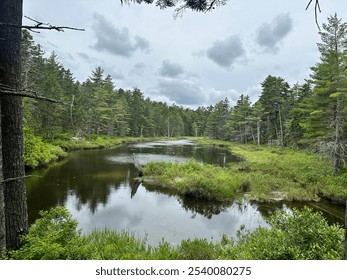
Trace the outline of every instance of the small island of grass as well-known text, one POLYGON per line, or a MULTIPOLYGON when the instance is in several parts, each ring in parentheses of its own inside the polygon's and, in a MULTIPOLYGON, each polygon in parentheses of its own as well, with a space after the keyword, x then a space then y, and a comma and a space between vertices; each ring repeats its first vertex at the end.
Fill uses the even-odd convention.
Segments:
POLYGON ((265 201, 317 201, 321 196, 338 203, 344 203, 346 195, 346 186, 347 177, 344 172, 337 176, 332 176, 331 164, 328 159, 320 157, 311 153, 287 148, 269 147, 250 145, 240 145, 233 143, 220 141, 214 144, 223 145, 230 148, 232 152, 244 160, 230 164, 225 168, 207 164, 203 164, 193 160, 189 160, 184 163, 150 162, 143 167, 144 180, 146 184, 156 185, 160 187, 173 189, 180 194, 191 197, 210 201, 227 202, 244 195, 248 200, 265 201))

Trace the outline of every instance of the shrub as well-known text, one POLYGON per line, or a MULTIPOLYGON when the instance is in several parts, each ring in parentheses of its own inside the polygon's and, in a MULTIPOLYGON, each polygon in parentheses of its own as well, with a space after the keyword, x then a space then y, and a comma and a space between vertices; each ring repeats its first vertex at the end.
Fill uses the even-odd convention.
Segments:
POLYGON ((190 260, 212 260, 217 258, 219 254, 218 249, 219 247, 214 244, 211 242, 209 242, 205 239, 196 239, 192 240, 183 240, 177 250, 178 250, 178 257, 179 259, 190 260))
POLYGON ((34 168, 41 165, 46 165, 51 162, 67 156, 67 153, 62 150, 62 148, 43 142, 41 138, 34 135, 32 131, 28 128, 24 128, 24 151, 25 165, 30 168, 34 168))
POLYGON ((57 207, 52 209, 49 211, 40 211, 41 218, 37 219, 35 223, 31 227, 28 234, 22 237, 22 245, 20 249, 16 251, 12 251, 10 254, 11 258, 18 259, 36 260, 47 259, 55 260, 56 259, 76 259, 75 253, 80 245, 79 246, 80 238, 80 233, 77 229, 77 221, 73 220, 70 213, 63 207, 57 207))
POLYGON ((343 229, 336 225, 329 226, 327 222, 321 214, 314 211, 306 206, 302 211, 296 209, 291 213, 281 211, 276 213, 270 217, 269 222, 270 228, 259 228, 252 233, 247 231, 241 230, 239 233, 239 239, 236 246, 225 245, 223 249, 223 258, 242 259, 249 259, 294 260, 298 259, 307 260, 338 259, 342 259, 343 255, 343 229))

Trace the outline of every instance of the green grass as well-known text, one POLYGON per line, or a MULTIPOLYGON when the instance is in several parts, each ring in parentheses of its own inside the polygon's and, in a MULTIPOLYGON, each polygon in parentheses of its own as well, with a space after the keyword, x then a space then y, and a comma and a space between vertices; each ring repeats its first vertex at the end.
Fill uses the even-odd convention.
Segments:
POLYGON ((77 229, 77 222, 71 218, 71 214, 64 207, 57 207, 47 211, 41 211, 41 216, 30 229, 28 234, 23 236, 21 247, 17 250, 9 252, 8 259, 27 260, 42 260, 46 259, 55 260, 59 259, 102 260, 188 260, 196 259, 201 260, 234 259, 304 259, 308 260, 331 259, 342 259, 344 247, 344 232, 342 228, 336 225, 329 225, 322 215, 308 208, 301 210, 296 210, 292 213, 278 212, 269 218, 270 228, 258 228, 254 232, 250 232, 243 228, 238 232, 238 239, 234 240, 224 234, 220 242, 209 242, 205 239, 182 240, 178 246, 173 246, 164 241, 155 246, 146 245, 146 240, 138 238, 132 233, 125 231, 118 232, 111 230, 95 231, 89 234, 83 235, 77 229))
POLYGON ((226 169, 215 166, 201 164, 191 160, 184 164, 158 162, 148 163, 143 170, 145 182, 149 182, 165 188, 171 188, 181 194, 207 200, 227 202, 245 192, 248 199, 262 202, 269 201, 314 201, 324 197, 339 203, 344 203, 347 195, 347 173, 342 173, 336 177, 332 176, 332 161, 309 152, 286 148, 246 145, 241 145, 229 142, 204 139, 198 139, 198 144, 223 146, 230 149, 232 153, 243 159, 243 161, 230 164, 226 169))
POLYGON ((242 183, 241 185, 234 175, 234 180, 230 180, 232 175, 230 171, 216 166, 201 164, 193 160, 189 160, 188 162, 184 163, 153 162, 147 163, 143 169, 144 181, 148 184, 158 184, 162 187, 176 190, 180 194, 194 198, 202 199, 212 201, 226 202, 235 198, 238 194, 242 192, 242 183))

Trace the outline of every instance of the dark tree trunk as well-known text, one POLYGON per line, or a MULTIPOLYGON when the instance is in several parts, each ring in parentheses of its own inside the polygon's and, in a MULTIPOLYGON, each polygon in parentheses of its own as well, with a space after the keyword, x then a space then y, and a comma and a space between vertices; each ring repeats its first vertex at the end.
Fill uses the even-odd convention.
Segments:
POLYGON ((346 199, 346 203, 345 218, 345 233, 344 248, 344 259, 347 260, 347 201, 346 199))
MULTIPOLYGON (((21 97, 13 96, 1 96, 1 102, 2 120, 1 124, 2 142, 2 156, 4 183, 5 210, 6 232, 6 248, 18 248, 20 235, 28 231, 28 224, 26 198, 24 162, 22 116, 22 102, 21 97)), ((15 89, 20 87, 20 55, 21 29, 13 27, 3 26, 0 29, 0 83, 15 89)), ((23 0, 0 0, 0 22, 21 26, 22 24, 22 12, 23 0)))
MULTIPOLYGON (((1 129, 0 132, 0 259, 5 250, 6 246, 6 235, 5 216, 5 207, 3 182, 2 153, 2 144, 1 129)), ((1 115, 1 98, 0 100, 0 117, 1 115)), ((1 117, 0 119, 0 128, 1 126, 1 117)))

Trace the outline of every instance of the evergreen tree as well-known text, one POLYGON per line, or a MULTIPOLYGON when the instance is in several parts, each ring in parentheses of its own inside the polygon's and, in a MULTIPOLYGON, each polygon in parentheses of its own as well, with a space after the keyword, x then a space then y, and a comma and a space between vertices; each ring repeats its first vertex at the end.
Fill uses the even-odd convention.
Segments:
POLYGON ((269 75, 261 84, 262 88, 262 92, 260 96, 259 101, 261 105, 264 110, 264 114, 262 120, 264 124, 262 128, 262 133, 265 141, 269 143, 276 142, 280 145, 285 145, 284 141, 285 137, 284 132, 284 123, 287 112, 286 102, 288 101, 289 85, 284 79, 280 77, 276 77, 269 75))
POLYGON ((229 101, 226 97, 225 99, 219 102, 213 107, 212 106, 207 109, 211 112, 210 113, 207 120, 205 134, 209 137, 216 139, 222 140, 226 140, 228 136, 227 132, 228 132, 227 122, 230 112, 230 108, 229 101))
POLYGON ((343 167, 346 154, 345 148, 346 144, 345 115, 346 109, 347 75, 346 71, 347 61, 347 24, 340 19, 335 15, 328 17, 328 23, 323 23, 323 31, 320 32, 321 42, 317 44, 320 54, 320 62, 311 68, 313 72, 311 76, 313 85, 312 110, 310 117, 306 125, 307 132, 306 136, 315 139, 314 142, 318 143, 318 149, 322 150, 330 150, 334 160, 334 175, 343 167))
POLYGON ((252 126, 252 120, 251 116, 252 112, 251 103, 249 97, 242 94, 238 100, 236 105, 233 108, 231 112, 230 117, 228 121, 229 133, 232 140, 237 141, 241 143, 247 143, 249 138, 251 138, 255 140, 253 131, 252 126))

